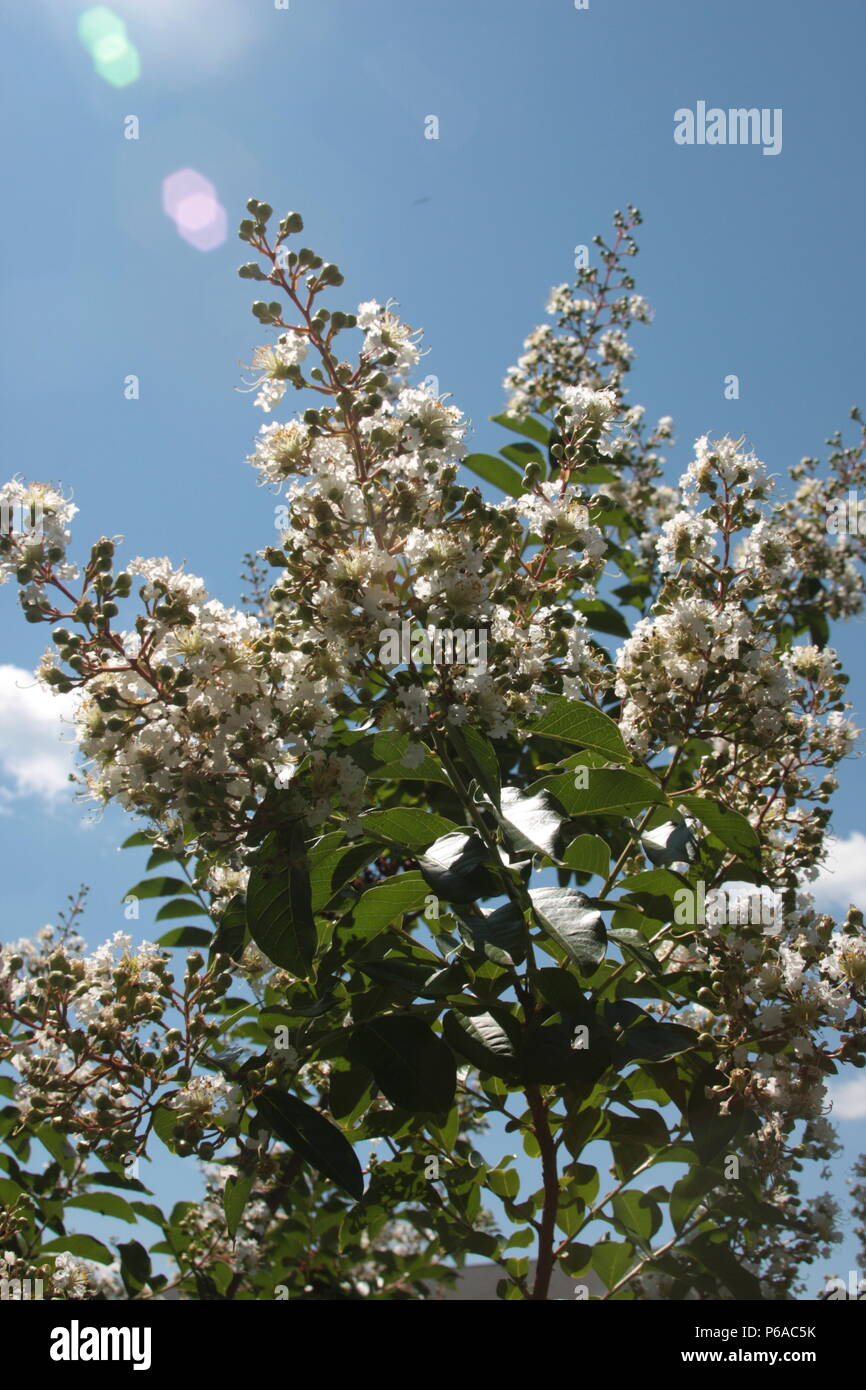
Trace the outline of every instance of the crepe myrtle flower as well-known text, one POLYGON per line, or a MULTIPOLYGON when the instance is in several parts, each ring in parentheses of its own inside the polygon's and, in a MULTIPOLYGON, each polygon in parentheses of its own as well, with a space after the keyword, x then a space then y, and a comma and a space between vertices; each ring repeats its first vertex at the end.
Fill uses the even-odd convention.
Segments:
MULTIPOLYGON (((360 836, 371 797, 366 768, 345 731, 401 735, 400 771, 422 769, 426 756, 472 730, 494 742, 513 766, 526 731, 557 695, 605 710, 638 768, 666 778, 666 794, 722 802, 746 822, 760 848, 763 877, 783 899, 773 934, 740 920, 699 923, 654 944, 665 981, 699 977, 695 1000, 650 1000, 657 1018, 686 1021, 717 1054, 714 1093, 724 1114, 749 1107, 758 1127, 741 1141, 782 1221, 795 1224, 800 1260, 832 1241, 833 1211, 823 1205, 809 1224, 795 1194, 797 1164, 831 1152, 826 1078, 838 1060, 859 1062, 866 967, 861 917, 836 925, 800 890, 822 862, 836 767, 856 746, 840 661, 813 614, 852 614, 864 603, 853 538, 828 535, 812 464, 802 466, 793 500, 778 503, 767 468, 743 440, 700 436, 677 488, 661 484, 670 417, 653 426, 626 397, 630 324, 650 318, 625 266, 639 214, 629 209, 598 264, 550 294, 551 323, 533 330, 507 380, 509 412, 533 438, 532 416, 550 431, 549 460, 530 459, 517 494, 495 502, 462 472, 470 425, 452 398, 411 382, 422 352, 420 336, 399 318, 394 302, 363 301, 352 314, 324 308, 319 296, 343 277, 309 250, 262 273, 288 302, 253 306, 276 340, 254 354, 256 404, 268 417, 253 434, 249 462, 276 502, 263 553, 269 570, 260 611, 231 607, 170 557, 139 557, 116 569, 117 540, 100 539, 79 569, 68 559, 74 506, 56 487, 14 480, 1 490, 0 580, 17 579, 26 616, 54 628, 39 674, 48 687, 70 696, 86 794, 144 817, 160 845, 196 858, 194 886, 219 924, 251 881, 250 821, 273 800, 310 835, 360 836), (405 628, 483 634, 486 661, 438 660, 419 649, 385 661, 382 636, 405 628), (607 631, 590 620, 610 613, 604 582, 618 564, 634 611, 607 631), (17 529, 8 518, 42 507, 41 535, 17 529), (799 620, 811 604, 814 632, 799 620)), ((249 1092, 286 1080, 311 1098, 327 1095, 335 1061, 308 1057, 301 1026, 286 1049, 262 1041, 242 1079, 222 1064, 214 1041, 227 1025, 221 1002, 234 981, 254 1009, 290 994, 299 982, 254 943, 240 943, 234 958, 188 955, 180 977, 166 950, 120 933, 92 952, 70 934, 54 931, 0 950, 0 1007, 12 1022, 0 1041, 23 1122, 64 1124, 81 1152, 115 1160, 146 1151, 156 1105, 171 1119, 177 1151, 210 1160, 218 1149, 251 1178, 250 1200, 237 1229, 237 1270, 250 1276, 277 1215, 264 1198, 286 1159, 278 1140, 247 1119, 249 1092)), ((195 1255, 213 1249, 233 1267, 220 1183, 209 1179, 205 1202, 183 1217, 195 1255)), ((632 834, 612 877, 669 859, 669 837, 632 834)), ((866 479, 862 456, 838 443, 831 492, 866 479)), ((761 1276, 791 1282, 797 1260, 763 1251, 761 1276)), ((465 803, 466 825, 486 825, 473 792, 465 803)), ((689 833, 699 843, 708 827, 689 818, 689 833)))

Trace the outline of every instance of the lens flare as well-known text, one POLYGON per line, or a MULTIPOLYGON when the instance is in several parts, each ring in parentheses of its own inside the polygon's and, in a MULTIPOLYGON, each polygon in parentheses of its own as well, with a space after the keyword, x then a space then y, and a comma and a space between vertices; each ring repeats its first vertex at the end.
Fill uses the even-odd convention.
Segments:
POLYGON ((227 240, 228 223, 226 210, 219 202, 215 187, 209 179, 192 168, 183 168, 165 177, 162 186, 162 206, 167 215, 174 221, 180 236, 199 251, 209 251, 221 245, 227 240))
POLYGON ((138 51, 128 37, 124 20, 105 6, 97 6, 84 11, 78 20, 78 31, 81 41, 91 54, 96 72, 111 85, 124 88, 139 79, 141 67, 138 51))

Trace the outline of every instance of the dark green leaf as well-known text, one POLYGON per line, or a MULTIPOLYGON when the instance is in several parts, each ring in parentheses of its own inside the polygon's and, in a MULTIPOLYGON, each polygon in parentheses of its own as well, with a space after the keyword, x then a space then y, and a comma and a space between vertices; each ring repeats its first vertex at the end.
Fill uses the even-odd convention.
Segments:
POLYGON ((353 919, 354 927, 372 936, 400 918, 406 913, 416 911, 424 907, 429 891, 427 884, 417 870, 396 875, 369 889, 361 896, 354 911, 353 919))
POLYGON ((545 887, 529 891, 529 895, 536 915, 541 926, 566 952, 570 959, 582 970, 590 972, 603 960, 606 950, 606 933, 600 912, 591 906, 589 898, 578 890, 567 888, 545 887))
POLYGON ((630 771, 590 767, 586 787, 575 786, 574 770, 548 780, 547 785, 568 814, 574 816, 620 812, 632 813, 636 810, 664 800, 661 791, 649 778, 630 771))
POLYGON ((697 857, 698 845, 693 834, 684 820, 680 822, 668 822, 644 834, 641 838, 641 842, 650 861, 656 866, 661 867, 678 862, 691 863, 697 857))
POLYGON ((757 833, 746 818, 740 813, 725 806, 720 802, 692 795, 677 798, 677 805, 683 806, 694 816, 729 849, 746 859, 753 856, 761 847, 757 833))
POLYGON ((264 1125, 281 1139, 296 1153, 356 1200, 363 1198, 363 1172, 355 1151, 342 1133, 321 1114, 295 1097, 281 1091, 276 1087, 268 1087, 260 1094, 257 1101, 258 1113, 264 1125))
POLYGON ((156 915, 156 922, 198 916, 209 916, 207 910, 198 903, 184 901, 171 901, 161 906, 156 915))
POLYGON ((114 1257, 112 1253, 103 1243, 88 1235, 77 1234, 59 1237, 48 1242, 41 1247, 41 1251, 46 1253, 65 1252, 86 1260, 91 1260, 105 1265, 111 1264, 114 1257))
POLYGON ((496 807, 499 805, 501 779, 499 765, 495 750, 489 740, 469 724, 462 727, 456 726, 449 731, 448 737, 470 773, 475 776, 484 791, 496 807))
POLYGON ((107 1192, 81 1194, 66 1201, 67 1208, 80 1208, 97 1212, 103 1215, 113 1217, 132 1224, 136 1224, 136 1215, 134 1210, 126 1200, 115 1193, 107 1192))
POLYGON ((534 795, 526 795, 518 787, 507 786, 502 788, 501 799, 501 821, 507 833, 510 847, 516 854, 541 852, 553 858, 557 857, 564 816, 552 805, 549 794, 543 788, 534 795))
POLYGON ((567 970, 560 967, 543 967, 536 972, 536 979, 539 990, 546 1003, 557 1012, 575 1015, 582 1019, 587 1011, 591 1009, 579 984, 567 970))
POLYGON ((760 1281, 755 1275, 745 1270, 728 1246, 723 1232, 720 1239, 714 1239, 702 1233, 688 1242, 688 1251, 700 1261, 710 1273, 719 1279, 721 1284, 739 1301, 763 1301, 760 1281))
POLYGON ((209 930, 189 926, 174 929, 157 938, 156 944, 163 947, 177 947, 210 946, 212 941, 212 934, 209 930))
POLYGON ((443 1033, 453 1048, 479 1069, 507 1080, 515 1076, 517 1064, 513 1045, 508 1035, 494 1017, 488 1013, 469 1015, 456 1011, 451 1011, 443 1018, 443 1033))
POLYGON ((515 433, 522 435, 546 446, 550 439, 551 431, 549 427, 531 416, 519 417, 510 415, 506 413, 501 413, 491 417, 492 421, 515 433))
POLYGON ((669 1207, 671 1220, 676 1231, 680 1231, 706 1196, 719 1184, 719 1177, 707 1167, 698 1167, 690 1170, 675 1184, 671 1192, 669 1207))
POLYGON ((374 855, 373 848, 366 842, 346 845, 341 833, 337 832, 324 838, 308 851, 311 888, 311 904, 314 912, 321 911, 344 885, 358 875, 370 862, 374 855))
POLYGON ((230 1238, 234 1240, 253 1185, 252 1175, 241 1174, 236 1176, 231 1175, 227 1178, 223 1195, 223 1202, 226 1226, 230 1238))
POLYGON ((730 1079, 711 1066, 700 1074, 689 1097, 688 1110, 688 1124, 701 1160, 707 1164, 728 1148, 743 1127, 744 1107, 741 1098, 713 1091, 711 1087, 728 1088, 730 1079), (721 1106, 726 1100, 728 1105, 723 1113, 721 1106))
POLYGON ((445 901, 464 903, 490 896, 498 891, 499 885, 485 864, 488 850, 479 836, 456 832, 439 838, 419 860, 419 868, 424 879, 434 894, 445 901))
POLYGON ((592 630, 627 639, 630 635, 630 629, 619 611, 603 599, 578 600, 576 606, 586 617, 588 627, 592 630))
POLYGON ((167 897, 192 894, 193 890, 189 883, 174 877, 162 876, 141 881, 126 894, 125 898, 133 897, 140 900, 158 897, 167 897))
POLYGON ((211 951, 215 954, 223 954, 238 960, 243 951, 247 935, 245 896, 237 893, 229 902, 218 920, 218 925, 211 944, 211 951))
POLYGON ((613 928, 608 931, 608 937, 620 945, 625 955, 631 956, 648 974, 659 975, 663 973, 658 960, 639 931, 628 928, 613 928))
POLYGON ((523 496, 524 490, 521 476, 502 458, 482 453, 473 453, 462 459, 464 466, 477 475, 512 497, 519 498, 523 496))
POLYGON ((568 867, 604 878, 608 875, 610 864, 610 851, 604 840, 597 836, 589 834, 578 835, 569 845, 562 856, 562 862, 568 867))
POLYGON ((617 726, 612 719, 592 705, 568 699, 562 696, 553 696, 542 719, 532 727, 531 733, 597 750, 618 759, 629 761, 630 756, 617 726))
POLYGON ((132 1241, 127 1243, 119 1244, 118 1248, 121 1258, 121 1274, 128 1292, 134 1292, 141 1288, 149 1281, 151 1274, 151 1261, 147 1250, 137 1241, 132 1241))
POLYGON ((592 1267, 599 1275, 608 1290, 613 1289, 635 1264, 635 1249, 629 1242, 602 1241, 595 1246, 592 1258, 592 1267))
POLYGON ((374 839, 380 839, 394 843, 401 848, 411 850, 426 848, 439 839, 457 830, 457 826, 451 821, 433 812, 417 808, 397 807, 389 810, 368 812, 360 818, 365 834, 374 839))
POLYGON ((311 902, 311 887, 302 823, 296 820, 288 829, 270 834, 255 856, 247 890, 246 907, 247 923, 252 939, 273 963, 297 976, 305 977, 309 972, 316 952, 317 935, 311 902))
POLYGON ((395 1105, 410 1111, 440 1112, 450 1108, 456 1090, 456 1070, 453 1055, 448 1047, 421 1018, 414 1015, 389 1014, 361 1025, 353 1030, 349 1051, 350 1058, 369 1068, 383 1094, 395 1105))
POLYGON ((497 964, 511 965, 524 957, 528 933, 523 914, 515 904, 508 902, 496 909, 480 916, 473 914, 461 914, 459 921, 462 937, 475 949, 481 951, 497 964))

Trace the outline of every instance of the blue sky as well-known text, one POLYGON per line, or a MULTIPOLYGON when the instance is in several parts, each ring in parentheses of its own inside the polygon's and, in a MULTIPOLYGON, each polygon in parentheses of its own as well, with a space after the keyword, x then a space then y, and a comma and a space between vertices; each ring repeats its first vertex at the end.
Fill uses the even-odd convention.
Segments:
MULTIPOLYGON (((75 30, 85 5, 74 0, 24 0, 4 7, 0 97, 7 161, 0 295, 5 331, 0 344, 5 471, 60 482, 76 496, 78 542, 124 533, 127 556, 166 554, 204 576, 216 598, 237 601, 241 555, 270 541, 273 501, 243 461, 261 417, 237 386, 259 336, 236 266, 246 257, 233 231, 250 194, 305 215, 307 243, 341 265, 347 280, 334 305, 394 297, 431 349, 423 364, 474 422, 473 448, 495 450, 503 440, 487 417, 502 407, 501 378, 541 313, 549 286, 573 278, 574 247, 607 230, 613 209, 634 202, 643 212, 636 286, 656 308, 655 324, 632 331, 638 359, 628 384, 651 418, 671 413, 680 445, 671 454, 671 478, 688 462, 690 444, 701 432, 743 434, 773 471, 815 452, 865 395, 860 327, 866 318, 861 246, 864 221, 862 63, 866 11, 854 0, 823 8, 803 0, 729 0, 723 7, 686 0, 594 0, 581 12, 568 0, 414 0, 294 0, 282 11, 270 0, 115 0, 142 61, 140 80, 118 90, 99 77, 75 30), (680 147, 673 142, 674 111, 697 104, 783 109, 783 151, 769 158, 757 147, 680 147), (228 242, 204 254, 184 242, 160 205, 162 178, 187 165, 209 177, 230 217, 228 242), (726 374, 740 376, 740 400, 723 398, 726 374), (140 399, 123 398, 128 374, 140 377, 140 399), (124 139, 126 116, 139 118, 140 139, 124 139), (428 115, 439 117, 439 140, 423 138, 428 115)), ((95 941, 124 926, 120 897, 138 876, 136 855, 115 850, 130 826, 114 811, 91 823, 61 790, 50 717, 8 677, 0 685, 0 846, 6 871, 4 937, 26 934, 50 919, 81 880, 93 884, 86 932, 95 941)), ((844 767, 834 826, 845 844, 843 895, 866 883, 859 761, 844 767)), ((0 593, 0 664, 31 671, 46 642, 47 629, 23 624, 11 584, 0 593)), ((833 635, 852 673, 852 698, 862 724, 866 706, 861 619, 833 635)), ((866 1089, 842 1125, 847 1150, 834 1182, 866 1143, 866 1089)), ((846 1271, 854 1258, 850 1243, 829 1264, 846 1271)))

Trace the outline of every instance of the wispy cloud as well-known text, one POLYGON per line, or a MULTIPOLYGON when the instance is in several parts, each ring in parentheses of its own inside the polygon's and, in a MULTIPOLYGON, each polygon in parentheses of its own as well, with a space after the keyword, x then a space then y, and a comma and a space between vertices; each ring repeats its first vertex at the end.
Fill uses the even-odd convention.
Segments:
POLYGON ((850 904, 866 909, 866 836, 854 830, 848 838, 831 840, 827 861, 817 880, 804 886, 814 895, 819 908, 826 911, 840 910, 844 912, 850 904))
POLYGON ((866 1076, 859 1076, 851 1080, 832 1083, 830 1089, 830 1094, 833 1105, 833 1116, 838 1119, 849 1120, 866 1119, 866 1076))
POLYGON ((0 805, 18 797, 35 796, 52 802, 69 790, 68 776, 74 767, 74 743, 69 722, 75 695, 56 696, 38 684, 32 672, 10 665, 0 664, 0 805))

